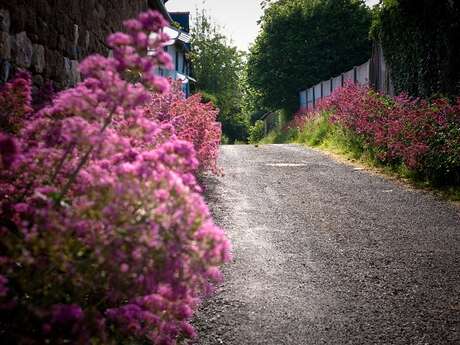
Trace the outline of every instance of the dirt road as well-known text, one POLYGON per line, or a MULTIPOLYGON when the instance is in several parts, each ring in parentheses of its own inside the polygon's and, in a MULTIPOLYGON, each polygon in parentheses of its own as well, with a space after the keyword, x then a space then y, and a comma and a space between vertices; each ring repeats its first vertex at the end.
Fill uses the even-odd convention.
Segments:
POLYGON ((201 336, 198 343, 202 345, 227 344, 231 345, 330 344, 460 344, 460 210, 426 192, 412 190, 378 176, 336 162, 323 154, 294 145, 270 145, 257 148, 253 146, 223 146, 220 163, 226 176, 206 178, 208 199, 218 224, 225 228, 233 243, 234 261, 224 268, 225 281, 214 297, 204 303, 194 322, 201 336))

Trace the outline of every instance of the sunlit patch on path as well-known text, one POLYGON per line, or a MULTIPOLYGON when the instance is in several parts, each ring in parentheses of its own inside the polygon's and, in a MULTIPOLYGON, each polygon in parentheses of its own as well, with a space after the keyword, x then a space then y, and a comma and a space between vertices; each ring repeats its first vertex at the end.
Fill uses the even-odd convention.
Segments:
POLYGON ((308 166, 308 163, 267 163, 266 166, 277 167, 303 167, 308 166))

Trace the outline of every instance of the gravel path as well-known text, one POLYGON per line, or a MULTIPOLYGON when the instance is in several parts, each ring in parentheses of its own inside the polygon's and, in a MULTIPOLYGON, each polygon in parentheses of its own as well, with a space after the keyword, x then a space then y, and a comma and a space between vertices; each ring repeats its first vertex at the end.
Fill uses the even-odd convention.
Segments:
POLYGON ((223 146, 220 163, 225 172, 224 177, 206 177, 208 200, 217 222, 226 230, 233 243, 234 261, 224 268, 225 281, 216 294, 202 306, 194 322, 200 334, 199 344, 275 345, 286 344, 410 344, 421 345, 460 344, 460 210, 426 192, 411 190, 385 179, 334 161, 323 154, 294 145, 268 145, 257 148, 253 146, 223 146))

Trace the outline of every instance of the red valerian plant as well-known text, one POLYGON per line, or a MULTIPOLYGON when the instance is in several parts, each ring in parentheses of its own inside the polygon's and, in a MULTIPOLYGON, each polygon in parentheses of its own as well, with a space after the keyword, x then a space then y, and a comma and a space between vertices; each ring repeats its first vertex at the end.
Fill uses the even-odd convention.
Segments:
POLYGON ((460 98, 453 104, 445 99, 437 99, 430 102, 420 99, 414 99, 404 95, 393 98, 381 95, 366 86, 350 84, 335 91, 331 96, 324 101, 319 109, 298 115, 297 123, 301 118, 305 121, 322 111, 331 112, 330 121, 347 129, 362 139, 367 149, 372 150, 381 161, 388 164, 404 163, 408 168, 438 182, 451 183, 460 183, 460 98))
POLYGON ((19 124, 28 114, 32 112, 31 101, 32 103, 31 90, 31 85, 28 81, 28 77, 27 73, 23 72, 22 73, 18 73, 17 78, 12 81, 1 86, 0 91, 0 129, 15 133, 19 130, 19 124))
POLYGON ((146 110, 151 118, 162 123, 170 123, 174 128, 178 138, 192 143, 196 152, 199 163, 199 171, 207 171, 218 172, 217 165, 218 152, 222 134, 221 125, 217 120, 218 110, 210 103, 203 103, 201 95, 197 94, 185 99, 183 94, 180 90, 180 84, 174 83, 171 91, 167 97, 160 95, 154 96, 152 102, 149 103, 146 110))
POLYGON ((201 298, 212 291, 212 284, 221 278, 219 266, 230 259, 229 244, 222 231, 212 221, 195 176, 200 163, 191 142, 179 139, 173 121, 158 121, 145 112, 146 106, 151 103, 153 90, 168 98, 169 82, 153 73, 156 67, 170 64, 170 58, 162 49, 169 38, 160 31, 166 24, 160 14, 150 11, 124 23, 128 33, 117 33, 110 36, 107 43, 113 48, 113 57, 90 56, 81 63, 80 68, 84 80, 74 88, 58 93, 50 105, 35 113, 31 108, 30 77, 23 73, 2 89, 0 99, 9 106, 1 112, 0 162, 0 336, 6 344, 123 344, 128 343, 175 344, 182 339, 195 337, 195 332, 189 321, 201 298))

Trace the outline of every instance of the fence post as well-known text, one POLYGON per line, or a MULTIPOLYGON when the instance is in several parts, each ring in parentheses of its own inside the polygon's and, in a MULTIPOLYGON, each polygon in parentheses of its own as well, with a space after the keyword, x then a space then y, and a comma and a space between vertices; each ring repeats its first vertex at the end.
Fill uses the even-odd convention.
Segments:
POLYGON ((357 84, 357 69, 356 65, 353 69, 354 75, 354 84, 357 84))
POLYGON ((315 89, 314 85, 312 88, 313 104, 313 109, 315 108, 316 104, 315 89))

